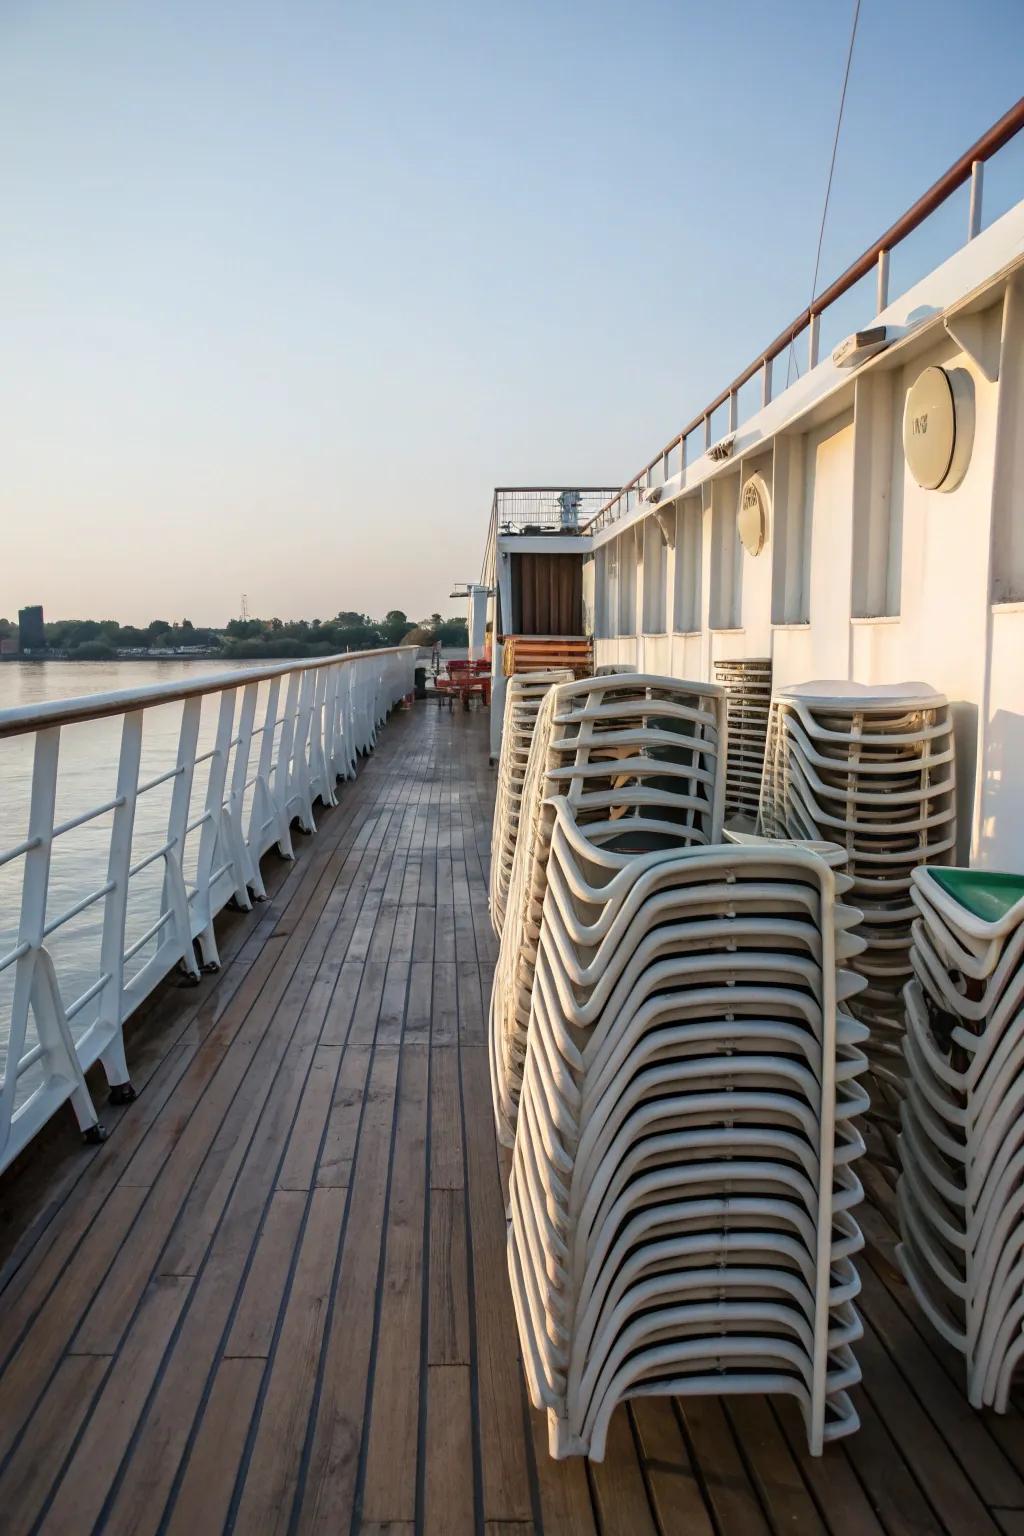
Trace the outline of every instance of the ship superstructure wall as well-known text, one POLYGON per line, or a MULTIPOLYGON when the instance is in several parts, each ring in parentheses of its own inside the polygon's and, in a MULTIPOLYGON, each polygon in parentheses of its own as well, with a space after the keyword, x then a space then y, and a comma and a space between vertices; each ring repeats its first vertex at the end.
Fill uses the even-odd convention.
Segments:
POLYGON ((827 359, 736 430, 728 456, 716 464, 707 453, 664 485, 643 492, 631 512, 593 535, 584 554, 584 622, 595 634, 595 664, 630 663, 645 671, 711 681, 722 658, 772 657, 775 687, 812 679, 854 679, 865 683, 925 680, 956 703, 962 858, 988 867, 1024 868, 1024 205, 1019 205, 878 316, 895 340, 856 369, 843 369, 827 359), (919 483, 904 449, 904 421, 909 393, 928 368, 941 368, 956 387, 957 454, 971 441, 963 477, 932 490, 919 483), (762 498, 764 539, 758 545, 755 494, 762 498))

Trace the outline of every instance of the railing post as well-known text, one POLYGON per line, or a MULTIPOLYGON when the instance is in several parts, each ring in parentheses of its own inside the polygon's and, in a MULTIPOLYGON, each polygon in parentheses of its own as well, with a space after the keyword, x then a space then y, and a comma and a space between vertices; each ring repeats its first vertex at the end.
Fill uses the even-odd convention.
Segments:
POLYGON ((351 781, 356 775, 357 761, 355 743, 354 689, 353 678, 353 664, 347 662, 340 670, 341 676, 339 688, 340 702, 340 727, 345 766, 345 778, 351 781))
POLYGON ((711 447, 711 419, 710 414, 705 414, 704 419, 704 444, 705 452, 711 447))
POLYGON ((220 962, 214 935, 211 893, 214 854, 222 839, 224 825, 222 815, 228 758, 233 727, 236 689, 225 689, 221 696, 214 750, 211 757, 197 863, 196 901, 202 915, 203 925, 197 936, 205 969, 218 969, 220 962))
POLYGON ((357 729, 356 742, 358 749, 367 755, 372 744, 371 709, 369 698, 369 689, 364 660, 360 659, 353 662, 357 703, 357 729))
POLYGON ((733 434, 736 431, 738 422, 738 390, 732 389, 729 394, 728 409, 728 431, 733 434))
POLYGON ((196 981, 200 974, 193 948, 191 913, 183 874, 185 854, 186 830, 188 824, 202 705, 200 697, 185 700, 179 734, 176 767, 168 816, 167 841, 170 845, 164 859, 165 869, 161 910, 170 910, 183 966, 196 981))
POLYGON ((102 1134, 59 997, 45 986, 44 966, 52 983, 52 966, 47 966, 43 944, 59 756, 60 727, 38 731, 35 742, 28 828, 29 847, 24 857, 18 947, 25 950, 15 963, 14 988, 4 1077, 0 1098, 0 1168, 5 1167, 21 1148, 9 1145, 20 1061, 24 1051, 31 1007, 48 1074, 57 1087, 53 1106, 70 1097, 81 1129, 98 1137, 102 1134))
POLYGON ((291 811, 291 770, 292 748, 295 732, 295 720, 298 708, 299 671, 292 671, 288 676, 278 753, 274 770, 273 797, 287 834, 287 838, 278 844, 283 856, 290 858, 294 857, 290 839, 291 811))
POLYGON ((262 899, 265 895, 259 871, 258 861, 250 856, 243 830, 243 816, 244 798, 259 683, 253 681, 243 688, 237 735, 238 739, 233 761, 230 791, 222 814, 225 824, 234 866, 234 897, 241 910, 251 910, 252 902, 249 892, 250 885, 262 899))
POLYGON ((287 820, 276 800, 270 777, 274 769, 274 751, 277 729, 281 678, 275 675, 270 681, 266 706, 257 772, 257 779, 250 815, 247 841, 251 847, 255 842, 257 850, 253 861, 258 863, 258 859, 270 844, 264 844, 264 834, 270 825, 275 833, 270 842, 276 842, 282 857, 290 859, 294 857, 287 820))
POLYGON ((333 803, 337 803, 336 785, 339 776, 337 767, 336 750, 338 723, 340 668, 336 665, 326 669, 325 700, 323 719, 323 752, 333 803))
POLYGON ((770 404, 772 397, 773 359, 767 356, 762 363, 762 381, 761 400, 762 408, 770 404))
POLYGON ((980 233, 982 217, 984 163, 978 159, 972 163, 971 172, 969 213, 967 241, 971 241, 980 233))
POLYGON ((811 371, 818 365, 819 357, 820 315, 816 312, 812 312, 810 318, 808 329, 808 367, 811 371))
POLYGON ((293 742, 293 782, 294 792, 299 801, 299 826, 304 833, 312 833, 316 831, 312 808, 312 790, 311 781, 312 761, 311 730, 316 672, 306 669, 301 674, 298 727, 293 742))
POLYGON ((890 253, 888 249, 881 249, 878 254, 877 273, 876 313, 881 314, 889 304, 889 279, 890 253))
POLYGON ((310 748, 311 788, 319 788, 320 797, 325 807, 336 806, 337 800, 334 791, 333 776, 328 767, 329 757, 325 742, 329 732, 328 715, 328 668, 319 668, 313 674, 314 682, 312 715, 310 725, 310 748))
POLYGON ((108 858, 107 881, 111 888, 105 896, 100 959, 100 969, 105 981, 98 999, 98 1025, 101 1036, 111 1036, 100 1057, 111 1092, 111 1102, 127 1102, 134 1098, 127 1067, 122 1032, 124 976, 124 956, 129 877, 142 745, 143 710, 136 710, 123 717, 116 791, 117 805, 114 810, 108 858))

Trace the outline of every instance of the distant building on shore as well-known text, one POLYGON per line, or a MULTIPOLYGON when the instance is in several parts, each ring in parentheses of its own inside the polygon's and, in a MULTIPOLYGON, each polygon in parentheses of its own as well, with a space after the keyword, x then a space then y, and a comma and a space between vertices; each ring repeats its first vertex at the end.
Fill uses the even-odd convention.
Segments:
POLYGON ((19 636, 19 652, 24 653, 45 649, 47 644, 44 625, 43 607, 39 604, 20 609, 18 614, 19 636))

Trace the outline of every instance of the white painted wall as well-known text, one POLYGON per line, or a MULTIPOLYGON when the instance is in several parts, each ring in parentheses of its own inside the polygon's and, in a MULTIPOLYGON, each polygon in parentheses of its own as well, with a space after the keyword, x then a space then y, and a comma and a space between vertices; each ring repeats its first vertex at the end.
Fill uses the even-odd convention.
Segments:
MULTIPOLYGON (((1024 602, 999 599, 1024 596, 1024 286, 1020 210, 1012 232, 1016 259, 966 291, 952 292, 947 262, 934 287, 946 305, 927 304, 928 279, 915 294, 927 318, 911 335, 844 379, 831 370, 829 388, 815 390, 801 380, 805 409, 786 414, 776 401, 736 438, 750 440, 738 463, 690 467, 662 493, 662 519, 674 494, 676 508, 700 506, 700 631, 597 639, 596 662, 631 661, 647 670, 708 679, 718 658, 772 655, 777 684, 833 677, 880 683, 919 679, 945 692, 956 707, 961 803, 961 855, 991 867, 1024 870, 1024 602), (963 483, 950 492, 922 490, 907 470, 902 447, 902 419, 907 390, 928 364, 965 370, 974 394, 974 443, 963 483), (767 546, 754 558, 739 547, 733 515, 741 485, 756 468, 772 492, 767 546), (779 430, 762 432, 774 417, 779 430)), ((672 625, 685 575, 676 562, 695 557, 695 539, 679 540, 665 552, 666 622, 672 625)), ((661 569, 650 553, 638 572, 637 614, 644 613, 643 570, 661 569)), ((618 530, 620 550, 633 528, 618 530)))

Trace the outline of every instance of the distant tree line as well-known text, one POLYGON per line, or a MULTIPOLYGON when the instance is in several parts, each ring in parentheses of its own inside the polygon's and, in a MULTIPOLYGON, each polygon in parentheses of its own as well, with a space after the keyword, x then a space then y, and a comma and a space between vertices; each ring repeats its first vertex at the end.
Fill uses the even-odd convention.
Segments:
POLYGON ((460 647, 468 644, 466 619, 458 617, 444 619, 438 612, 416 623, 402 610, 394 609, 377 621, 366 614, 342 610, 333 619, 284 622, 278 618, 229 621, 224 642, 224 656, 242 659, 263 658, 267 659, 327 655, 354 650, 364 650, 403 643, 460 647))
MULTIPOLYGON (((54 650, 64 652, 74 659, 114 659, 120 650, 158 653, 174 651, 179 648, 194 648, 220 651, 222 643, 221 634, 216 630, 194 626, 188 618, 176 622, 157 618, 144 627, 122 625, 114 619, 96 620, 67 619, 45 623, 44 630, 47 645, 54 650)), ((0 639, 17 637, 17 624, 0 618, 0 639)))
MULTIPOLYGON (((377 621, 362 613, 342 610, 331 620, 232 619, 224 630, 194 626, 188 618, 173 622, 156 618, 144 627, 119 624, 116 620, 60 620, 44 624, 47 646, 74 659, 95 660, 115 659, 120 651, 146 652, 157 656, 185 649, 205 649, 231 659, 273 659, 324 655, 405 643, 459 647, 468 644, 466 620, 457 617, 446 619, 436 613, 416 623, 401 610, 394 609, 377 621)), ((17 623, 0 618, 0 640, 17 638, 17 623)))

